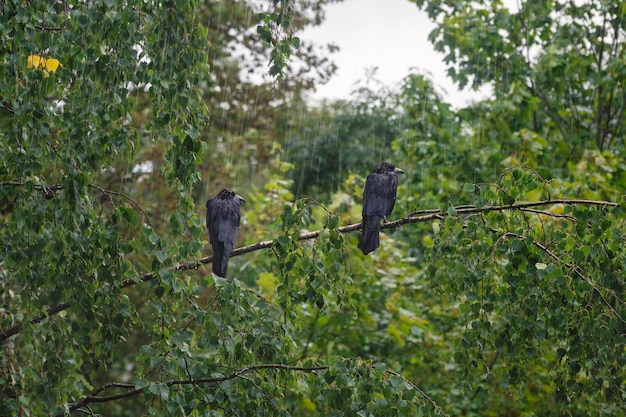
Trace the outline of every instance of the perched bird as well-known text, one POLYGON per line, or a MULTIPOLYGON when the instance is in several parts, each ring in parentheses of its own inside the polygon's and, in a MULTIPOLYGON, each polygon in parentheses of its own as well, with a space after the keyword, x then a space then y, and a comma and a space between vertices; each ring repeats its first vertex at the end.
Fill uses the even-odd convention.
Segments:
POLYGON ((240 204, 246 200, 234 192, 227 189, 222 189, 217 196, 207 201, 206 205, 207 209, 206 222, 209 233, 210 242, 213 250, 213 273, 221 277, 225 277, 229 258, 235 244, 240 222, 240 204))
POLYGON ((367 177, 364 189, 363 199, 362 220, 362 233, 357 247, 366 255, 379 247, 379 234, 381 226, 381 220, 390 215, 394 207, 396 198, 398 181, 397 174, 404 174, 404 171, 387 162, 383 162, 367 177))

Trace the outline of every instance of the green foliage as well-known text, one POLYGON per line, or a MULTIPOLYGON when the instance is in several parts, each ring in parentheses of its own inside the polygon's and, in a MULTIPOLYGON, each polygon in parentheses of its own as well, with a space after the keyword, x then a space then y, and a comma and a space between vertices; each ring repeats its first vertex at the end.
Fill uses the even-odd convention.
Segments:
POLYGON ((263 41, 271 45, 273 48, 270 54, 270 64, 268 72, 270 76, 275 76, 278 81, 283 81, 285 76, 285 70, 293 49, 298 50, 300 43, 300 38, 293 36, 282 37, 278 31, 271 31, 274 28, 290 31, 293 19, 294 11, 294 0, 275 0, 273 2, 276 7, 280 2, 279 12, 269 14, 261 13, 259 16, 264 24, 257 26, 257 33, 263 41))
POLYGON ((433 1, 411 0, 427 12, 437 26, 428 37, 438 51, 444 53, 449 75, 462 88, 469 84, 474 88, 491 83, 495 92, 494 99, 480 105, 484 119, 495 117, 486 129, 486 134, 503 134, 500 140, 507 140, 506 129, 492 129, 492 123, 511 126, 513 133, 525 128, 547 139, 549 146, 546 153, 553 165, 563 166, 571 155, 580 156, 584 149, 595 147, 601 151, 612 149, 623 149, 624 117, 624 102, 626 71, 621 63, 626 55, 626 49, 623 38, 626 27, 623 4, 619 1, 591 2, 579 4, 569 1, 521 1, 511 10, 500 1, 490 2, 467 0, 433 1), (485 114, 486 109, 493 114, 485 114))
POLYGON ((3 62, 2 107, 10 114, 0 130, 0 200, 3 206, 0 259, 2 278, 2 329, 17 329, 21 336, 3 345, 2 414, 35 415, 59 413, 80 392, 90 391, 95 374, 106 369, 115 350, 137 320, 136 304, 122 291, 121 284, 144 269, 135 262, 147 254, 155 270, 171 264, 183 247, 179 240, 164 241, 150 225, 144 224, 131 205, 118 199, 124 195, 102 188, 94 182, 102 172, 110 171, 121 161, 131 163, 139 142, 139 132, 130 122, 136 90, 147 88, 153 118, 141 134, 169 149, 162 166, 169 184, 177 184, 175 194, 180 202, 174 224, 193 215, 193 202, 189 199, 190 187, 197 180, 196 161, 203 149, 194 127, 207 118, 197 87, 199 76, 207 71, 206 58, 199 52, 206 48, 206 32, 191 18, 194 2, 179 2, 163 7, 150 3, 129 7, 123 2, 107 1, 89 5, 78 2, 71 5, 36 1, 25 6, 16 1, 2 5, 3 62), (45 56, 61 63, 55 71, 45 72, 31 66, 32 56, 45 56))
MULTIPOLYGON (((583 391, 591 389, 594 381, 611 381, 608 386, 594 386, 598 401, 611 403, 604 395, 622 384, 612 377, 614 361, 600 359, 597 349, 605 349, 605 336, 612 340, 617 336, 615 325, 623 321, 623 304, 619 300, 625 289, 619 279, 620 269, 608 247, 615 246, 618 235, 606 236, 606 228, 622 228, 624 221, 619 210, 608 211, 597 209, 567 207, 564 211, 556 206, 554 211, 489 212, 460 221, 451 217, 446 220, 430 255, 429 275, 442 291, 453 295, 468 324, 455 353, 455 360, 476 376, 487 373, 503 384, 517 386, 527 379, 529 365, 540 367, 553 378, 552 392, 558 405, 567 398, 581 396, 583 391), (600 235, 604 249, 589 249, 600 235), (581 344, 581 335, 595 335, 581 344), (558 211, 578 221, 564 220, 558 211), (587 249, 575 249, 579 245, 587 249)), ((504 195, 489 190, 472 192, 476 204, 510 205, 510 194, 518 194, 523 201, 536 187, 538 178, 534 175, 514 170, 511 177, 516 179, 504 195)), ((623 346, 619 343, 606 348, 608 357, 621 361, 623 346)), ((567 400, 561 406, 568 407, 567 400)))
POLYGON ((125 2, 13 2, 1 5, 0 130, 0 415, 278 415, 282 416, 467 415, 624 415, 626 295, 623 196, 626 183, 621 123, 623 76, 616 65, 624 46, 608 30, 623 31, 619 4, 528 3, 515 15, 495 3, 486 6, 467 1, 421 3, 442 24, 433 36, 455 67, 457 82, 495 83, 495 97, 457 111, 445 102, 426 77, 410 73, 396 91, 371 88, 371 79, 348 101, 311 109, 299 96, 314 80, 299 72, 279 83, 251 84, 240 70, 270 60, 270 71, 283 74, 290 54, 315 67, 319 60, 310 49, 297 50, 298 39, 279 32, 319 21, 325 2, 271 1, 261 14, 248 2, 145 2, 131 7, 125 2), (214 277, 205 268, 206 232, 201 218, 207 193, 231 184, 245 197, 239 246, 226 279, 214 277), (405 169, 392 222, 381 232, 381 247, 366 257, 356 247, 363 183, 373 166, 384 158, 405 169), (233 44, 251 51, 248 63, 233 55, 233 44), (606 60, 589 60, 604 47, 606 60), (523 52, 537 47, 536 60, 523 52), (587 18, 592 39, 580 23, 587 18), (303 191, 316 196, 295 199, 303 191))

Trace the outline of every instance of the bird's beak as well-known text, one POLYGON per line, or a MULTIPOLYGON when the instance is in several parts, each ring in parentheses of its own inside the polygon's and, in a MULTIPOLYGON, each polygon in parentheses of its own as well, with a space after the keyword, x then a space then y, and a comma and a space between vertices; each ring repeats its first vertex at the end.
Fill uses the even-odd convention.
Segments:
POLYGON ((397 167, 395 168, 394 169, 394 173, 399 174, 405 174, 405 171, 402 169, 397 167))
POLYGON ((246 198, 244 198, 241 196, 237 194, 236 193, 236 197, 242 201, 243 202, 247 201, 244 199, 246 198))

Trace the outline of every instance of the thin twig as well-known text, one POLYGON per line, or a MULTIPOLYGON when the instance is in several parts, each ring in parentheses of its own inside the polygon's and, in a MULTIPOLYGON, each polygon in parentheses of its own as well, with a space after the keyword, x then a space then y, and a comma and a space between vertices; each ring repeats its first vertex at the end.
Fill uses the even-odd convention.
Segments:
MULTIPOLYGON (((591 281, 588 277, 584 275, 582 270, 579 266, 575 264, 571 264, 561 259, 554 253, 549 249, 540 243, 533 240, 533 245, 542 250, 551 257, 558 262, 564 265, 574 272, 579 278, 591 286, 595 292, 599 295, 604 304, 605 304, 618 320, 619 320, 624 324, 626 324, 626 321, 615 309, 602 293, 597 285, 591 281)), ((617 294, 613 294, 616 300, 620 302, 621 304, 625 304, 624 300, 620 299, 617 294)))
POLYGON ((156 230, 154 226, 151 222, 149 217, 147 213, 141 206, 138 202, 133 199, 126 194, 122 192, 114 191, 105 189, 95 184, 91 183, 90 182, 89 186, 99 191, 105 195, 109 196, 113 195, 124 198, 128 201, 140 211, 144 216, 149 226, 154 230, 156 230))
MULTIPOLYGON (((154 230, 155 228, 150 219, 147 213, 138 202, 123 192, 110 190, 104 188, 91 182, 88 186, 95 189, 111 199, 111 196, 121 197, 129 202, 138 210, 142 213, 150 227, 154 230)), ((42 185, 38 184, 34 186, 35 190, 41 191, 46 195, 64 189, 64 186, 59 184, 47 185, 42 185)), ((19 181, 7 181, 5 182, 0 182, 0 186, 6 186, 23 187, 26 185, 19 181)), ((48 141, 47 143, 53 150, 56 154, 56 150, 48 141)))
POLYGON ((426 400, 431 404, 437 413, 447 417, 449 417, 436 402, 429 397, 425 392, 412 382, 402 375, 392 370, 386 369, 385 372, 389 374, 393 375, 402 379, 413 389, 417 392, 426 400))
POLYGON ((538 214, 540 214, 556 218, 563 218, 575 223, 577 220, 576 218, 570 215, 555 213, 548 211, 540 210, 529 208, 524 208, 519 210, 523 211, 538 214))
POLYGON ((39 30, 44 31, 49 31, 56 32, 63 31, 66 29, 63 27, 50 27, 37 24, 35 24, 34 27, 39 30))
MULTIPOLYGON (((173 380, 161 383, 169 387, 173 386, 190 385, 213 384, 237 378, 243 378, 252 383, 258 389, 260 388, 244 375, 260 370, 264 370, 268 369, 295 372, 315 372, 328 370, 330 366, 317 366, 309 367, 286 365, 288 364, 273 363, 275 364, 262 364, 249 366, 238 370, 227 375, 216 377, 210 377, 193 379, 173 380)), ((80 401, 71 405, 68 410, 70 414, 74 411, 91 403, 103 403, 131 397, 143 393, 148 387, 134 388, 133 384, 115 383, 110 383, 94 390, 80 401), (96 395, 111 388, 127 388, 125 392, 103 396, 96 395)), ((437 413, 447 417, 449 417, 434 400, 415 384, 402 375, 390 369, 386 369, 384 373, 392 375, 402 379, 408 386, 429 402, 437 413)), ((61 417, 65 413, 60 413, 55 417, 61 417)))

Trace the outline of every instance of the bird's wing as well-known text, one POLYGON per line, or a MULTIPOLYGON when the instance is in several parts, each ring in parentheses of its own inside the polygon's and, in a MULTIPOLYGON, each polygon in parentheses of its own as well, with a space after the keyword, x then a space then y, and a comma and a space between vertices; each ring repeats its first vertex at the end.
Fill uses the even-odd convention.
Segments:
POLYGON ((363 205, 363 216, 376 216, 385 217, 389 215, 394 208, 397 191, 397 176, 378 173, 372 173, 367 177, 364 190, 363 205))
POLYGON ((389 174, 385 180, 386 181, 385 196, 386 196, 385 217, 389 216, 393 210, 396 200, 397 193, 398 179, 395 174, 389 174))
POLYGON ((230 244, 231 246, 235 244, 240 222, 240 216, 239 205, 230 200, 226 202, 226 208, 223 212, 222 220, 220 223, 219 234, 218 239, 223 242, 230 244))
POLYGON ((225 200, 219 199, 211 199, 207 204, 207 225, 209 232, 211 242, 220 242, 229 244, 230 246, 234 245, 240 223, 240 202, 235 199, 229 199, 225 200))
POLYGON ((384 210, 384 201, 381 197, 380 193, 381 189, 379 174, 373 173, 367 177, 364 189, 363 200, 363 208, 362 212, 363 216, 368 216, 379 215, 382 217, 384 210))
POLYGON ((219 201, 215 198, 214 198, 207 201, 206 206, 207 208, 206 223, 209 233, 210 242, 213 247, 218 241, 219 227, 219 201))
POLYGON ((240 199, 228 199, 214 198, 207 201, 207 215, 206 219, 210 240, 213 250, 213 271, 217 276, 225 277, 229 257, 235 243, 240 222, 240 199))

